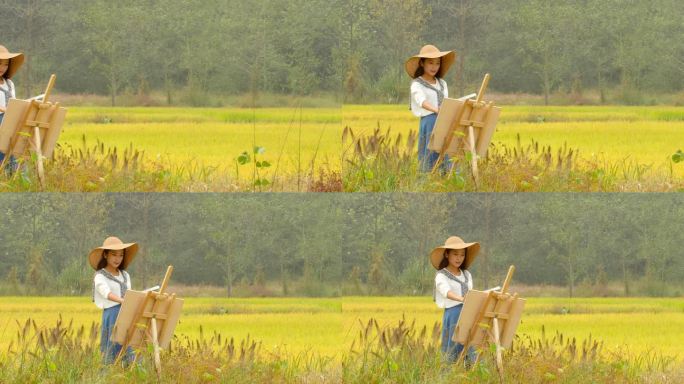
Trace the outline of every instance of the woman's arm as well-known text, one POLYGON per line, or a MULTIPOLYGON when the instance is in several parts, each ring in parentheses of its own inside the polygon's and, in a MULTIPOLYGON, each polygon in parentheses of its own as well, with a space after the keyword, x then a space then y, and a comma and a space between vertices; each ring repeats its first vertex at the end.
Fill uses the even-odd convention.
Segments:
POLYGON ((119 296, 113 293, 112 292, 104 277, 99 274, 95 276, 94 281, 96 291, 103 297, 111 301, 119 303, 123 303, 123 299, 119 296))
POLYGON ((115 293, 110 292, 107 296, 107 299, 118 303, 123 304, 123 298, 119 297, 120 296, 113 294, 115 293))
POLYGON ((422 86, 419 83, 415 82, 411 86, 411 95, 416 104, 429 111, 436 113, 438 113, 438 108, 435 107, 428 102, 422 86))
POLYGON ((440 294, 448 299, 456 301, 463 301, 463 297, 457 295, 451 290, 448 281, 449 279, 438 273, 435 279, 436 289, 440 294))
POLYGON ((451 300, 463 302, 464 300, 464 298, 465 297, 456 295, 453 291, 448 291, 446 297, 451 300))
POLYGON ((439 109, 433 106, 429 103, 427 101, 423 101, 421 105, 421 107, 427 110, 432 112, 437 113, 439 112, 439 109))

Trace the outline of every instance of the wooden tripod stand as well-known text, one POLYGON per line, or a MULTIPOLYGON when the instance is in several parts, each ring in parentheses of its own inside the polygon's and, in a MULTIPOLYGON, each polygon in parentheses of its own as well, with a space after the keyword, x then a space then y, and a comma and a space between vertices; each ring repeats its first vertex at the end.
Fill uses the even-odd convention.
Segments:
POLYGON ((510 266, 506 277, 500 291, 469 291, 465 298, 462 312, 453 337, 454 341, 464 344, 464 348, 457 361, 462 362, 470 346, 478 346, 488 342, 494 343, 496 347, 496 363, 500 378, 503 378, 503 363, 502 356, 503 348, 508 348, 511 344, 521 317, 524 306, 524 300, 518 297, 518 293, 508 294, 508 288, 515 270, 515 266, 510 266))
POLYGON ((30 148, 36 155, 36 167, 41 189, 45 186, 43 159, 51 155, 62 128, 66 112, 58 103, 52 103, 48 101, 55 83, 56 76, 52 73, 42 99, 23 100, 11 99, 8 104, 7 111, 4 118, 0 135, 0 150, 6 154, 0 166, 4 166, 10 156, 18 158, 25 158, 30 148))
MULTIPOLYGON (((432 170, 433 175, 444 161, 446 155, 459 155, 460 150, 464 146, 454 142, 454 136, 463 136, 463 141, 470 157, 469 161, 475 183, 479 185, 477 157, 484 157, 494 132, 500 109, 491 102, 484 101, 484 95, 488 86, 490 75, 486 73, 475 99, 458 100, 451 108, 455 108, 455 113, 448 124, 448 130, 444 136, 440 146, 431 149, 439 152, 439 156, 432 170)), ((436 126, 440 125, 439 116, 436 126)), ((445 114, 450 114, 448 110, 445 114)), ((440 115, 442 111, 440 107, 440 115)))
POLYGON ((165 293, 174 267, 169 266, 167 270, 158 292, 152 291, 143 292, 130 290, 126 292, 125 298, 114 329, 112 340, 122 345, 122 349, 116 359, 116 363, 121 361, 129 346, 136 347, 141 346, 146 342, 151 343, 153 347, 155 368, 160 379, 161 377, 161 370, 160 349, 168 346, 182 309, 183 300, 176 298, 175 294, 165 293))

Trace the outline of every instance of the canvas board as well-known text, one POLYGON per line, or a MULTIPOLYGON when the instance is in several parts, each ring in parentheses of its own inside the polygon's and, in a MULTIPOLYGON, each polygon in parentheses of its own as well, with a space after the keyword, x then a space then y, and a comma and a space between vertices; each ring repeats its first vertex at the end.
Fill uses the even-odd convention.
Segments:
MULTIPOLYGON (((10 99, 4 118, 0 127, 0 151, 4 153, 8 151, 11 138, 18 127, 30 136, 20 135, 12 154, 15 156, 20 156, 24 154, 29 139, 33 139, 33 128, 23 126, 25 121, 23 119, 31 102, 27 100, 15 99, 10 99)), ((63 126, 66 114, 65 108, 54 105, 50 108, 40 110, 36 113, 32 113, 31 116, 27 116, 27 120, 50 123, 50 129, 41 129, 41 145, 42 155, 46 157, 50 157, 55 147, 63 126)))
MULTIPOLYGON (((116 321, 111 340, 120 344, 124 344, 128 331, 132 324, 140 307, 144 302, 147 295, 146 292, 131 290, 127 290, 125 296, 123 303, 116 321)), ((173 336, 174 331, 181 314, 183 303, 182 299, 175 298, 174 300, 159 300, 154 312, 167 314, 167 320, 157 319, 158 339, 160 348, 167 348, 173 336)), ((143 344, 147 339, 144 334, 145 330, 138 327, 129 341, 129 345, 133 347, 137 347, 143 344)), ((149 300, 143 312, 150 312, 154 304, 155 300, 149 300)))
MULTIPOLYGON (((453 121, 459 117, 465 105, 465 100, 454 99, 448 98, 444 98, 441 106, 430 138, 428 144, 428 149, 435 152, 441 152, 443 146, 453 121)), ((456 127, 455 131, 456 133, 445 153, 452 156, 462 152, 463 142, 460 138, 465 137, 465 128, 461 127, 456 127)))
MULTIPOLYGON (((466 294, 462 310, 452 339, 458 343, 465 344, 469 336, 471 329, 474 325, 487 298, 488 293, 483 291, 471 290, 466 294)), ((510 348, 518 326, 522 317, 525 301, 524 299, 511 297, 507 300, 499 300, 498 312, 509 314, 509 319, 499 319, 499 327, 501 331, 500 343, 503 348, 510 348)), ((488 336, 488 328, 479 328, 470 342, 470 346, 477 346, 492 340, 488 336)), ((497 300, 490 300, 488 307, 485 311, 492 312, 497 300)))
MULTIPOLYGON (((479 128, 474 128, 474 134, 476 153, 481 157, 486 156, 487 150, 495 131, 501 109, 491 104, 481 108, 473 108, 471 104, 462 99, 455 99, 445 98, 439 111, 431 137, 428 144, 428 149, 440 153, 449 133, 450 128, 457 118, 469 117, 470 121, 480 121, 484 123, 483 127, 479 128)), ((464 145, 464 140, 468 131, 466 126, 456 125, 454 137, 445 152, 448 156, 456 156, 463 153, 464 145)))

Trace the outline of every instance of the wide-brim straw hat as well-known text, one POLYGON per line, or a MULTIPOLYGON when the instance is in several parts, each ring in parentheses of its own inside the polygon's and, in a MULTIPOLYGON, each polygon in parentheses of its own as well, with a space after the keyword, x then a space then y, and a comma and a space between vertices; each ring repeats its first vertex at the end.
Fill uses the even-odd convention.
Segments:
POLYGON ((123 243, 119 238, 111 236, 104 240, 103 245, 92 250, 89 254, 88 259, 90 264, 93 269, 97 270, 98 265, 102 259, 104 250, 124 250, 124 256, 120 268, 125 269, 133 260, 137 252, 139 247, 137 243, 123 243))
POLYGON ((18 69, 23 65, 24 61, 24 57, 23 53, 12 53, 4 46, 0 45, 0 59, 8 59, 10 60, 8 68, 5 73, 4 77, 11 79, 18 69))
POLYGON ((430 254, 430 259, 431 263, 435 269, 439 269, 440 264, 444 257, 444 250, 451 249, 466 249, 466 254, 463 262, 461 265, 461 269, 468 269, 473 262, 480 250, 480 244, 477 242, 467 243, 457 236, 451 236, 446 241, 444 245, 434 248, 430 254))
POLYGON ((454 62, 456 58, 456 53, 453 51, 441 51, 436 47, 432 45, 424 45, 418 54, 411 57, 405 62, 405 69, 407 73, 411 78, 416 78, 415 73, 419 66, 420 59, 425 58, 441 58, 440 68, 437 74, 437 78, 443 78, 446 73, 454 62))

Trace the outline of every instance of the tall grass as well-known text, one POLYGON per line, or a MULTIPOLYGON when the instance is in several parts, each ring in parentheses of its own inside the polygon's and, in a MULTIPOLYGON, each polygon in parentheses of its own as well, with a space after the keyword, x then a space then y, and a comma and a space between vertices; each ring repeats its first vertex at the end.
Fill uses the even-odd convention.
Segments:
MULTIPOLYGON (((417 171, 415 119, 402 108, 394 105, 368 106, 346 106, 342 108, 306 109, 299 106, 295 108, 244 109, 195 108, 74 108, 69 111, 69 120, 53 158, 46 162, 46 191, 207 191, 218 192, 241 191, 493 191, 684 191, 684 163, 673 160, 684 117, 682 107, 643 108, 623 107, 505 107, 487 157, 480 160, 480 184, 475 186, 467 161, 455 158, 455 172, 446 176, 425 174, 417 171), (254 155, 254 147, 263 148, 249 163, 239 165, 237 159, 244 153, 254 155), (257 160, 261 165, 256 176, 257 160)), ((9 177, 0 174, 0 191, 41 191, 28 158, 26 170, 9 177)))
MULTIPOLYGON (((237 341, 217 333, 206 336, 201 331, 198 339, 174 338, 170 349, 162 352, 162 382, 202 383, 206 382, 263 383, 499 383, 500 379, 494 364, 494 349, 488 346, 479 349, 480 359, 471 369, 444 361, 439 351, 439 325, 419 327, 403 318, 394 325, 382 327, 373 318, 357 327, 358 336, 347 352, 338 360, 318 355, 314 351, 292 354, 275 352, 265 353, 260 349, 261 343, 250 338, 237 341)), ((60 318, 54 326, 40 328, 31 319, 22 325, 9 349, 0 353, 0 383, 58 382, 106 383, 110 382, 157 383, 150 347, 137 350, 138 362, 126 367, 102 365, 98 349, 98 324, 77 328, 60 318)), ((631 355, 618 352, 601 354, 602 342, 592 339, 580 340, 564 337, 560 332, 549 338, 543 333, 540 338, 516 338, 513 348, 504 352, 503 382, 518 383, 543 383, 550 382, 573 383, 596 382, 623 383, 675 383, 684 380, 684 366, 673 359, 654 353, 631 355)))
POLYGON ((539 192, 560 191, 664 191, 684 189, 684 180, 674 178, 672 174, 658 178, 646 173, 648 166, 626 159, 621 162, 611 162, 601 158, 586 160, 579 156, 579 151, 564 145, 558 148, 541 145, 533 140, 524 145, 519 134, 514 145, 493 143, 488 150, 487 156, 479 160, 478 171, 479 184, 475 182, 466 154, 450 159, 450 171, 445 174, 419 173, 415 150, 416 131, 410 131, 405 141, 401 134, 393 135, 389 128, 383 132, 379 126, 371 134, 358 137, 350 127, 345 127, 341 138, 344 144, 342 176, 345 191, 365 191, 382 192, 405 191, 483 191, 506 192, 533 191, 539 192))

